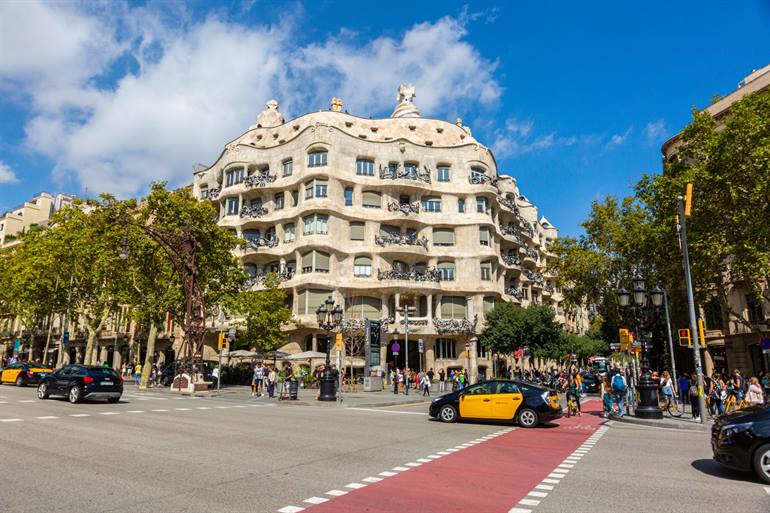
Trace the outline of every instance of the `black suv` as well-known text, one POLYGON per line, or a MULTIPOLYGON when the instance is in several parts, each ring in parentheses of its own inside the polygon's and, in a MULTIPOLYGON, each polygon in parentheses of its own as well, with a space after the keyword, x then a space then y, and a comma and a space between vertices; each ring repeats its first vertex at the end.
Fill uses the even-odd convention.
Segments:
POLYGON ((711 444, 715 460, 728 467, 743 471, 754 471, 761 480, 770 484, 770 407, 764 406, 752 406, 717 418, 712 428, 711 444))
POLYGON ((80 365, 67 365, 44 377, 38 387, 37 394, 40 399, 46 399, 53 395, 65 396, 72 403, 77 403, 85 399, 106 399, 112 403, 118 402, 123 392, 123 379, 111 368, 80 365))

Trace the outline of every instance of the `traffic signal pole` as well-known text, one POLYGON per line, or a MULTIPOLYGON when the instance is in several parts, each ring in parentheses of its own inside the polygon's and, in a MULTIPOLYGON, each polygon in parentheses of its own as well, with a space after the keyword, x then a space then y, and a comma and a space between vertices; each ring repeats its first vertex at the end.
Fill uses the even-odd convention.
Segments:
POLYGON ((698 333, 698 329, 695 311, 694 298, 691 277, 690 265, 686 233, 686 227, 685 202, 683 196, 678 196, 679 212, 679 232, 683 255, 683 261, 688 301, 688 306, 691 334, 695 334, 693 346, 693 353, 697 377, 698 395, 698 401, 700 413, 700 421, 703 425, 706 415, 706 410, 704 390, 704 382, 700 349, 701 349, 698 333))
POLYGON ((675 360, 674 349, 672 338, 670 317, 669 313, 668 296, 667 292, 664 288, 664 304, 666 319, 666 323, 669 346, 669 349, 671 361, 672 371, 673 389, 678 392, 679 390, 677 379, 676 366, 675 360))

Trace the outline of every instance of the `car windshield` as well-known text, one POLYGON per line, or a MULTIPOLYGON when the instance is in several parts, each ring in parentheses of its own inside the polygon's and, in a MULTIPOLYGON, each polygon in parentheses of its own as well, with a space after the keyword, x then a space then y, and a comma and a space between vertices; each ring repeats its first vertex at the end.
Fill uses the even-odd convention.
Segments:
POLYGON ((110 368, 96 367, 89 367, 88 372, 91 376, 95 377, 104 378, 118 378, 117 372, 110 368))
POLYGON ((28 365, 33 368, 45 368, 46 366, 40 362, 29 362, 28 365))

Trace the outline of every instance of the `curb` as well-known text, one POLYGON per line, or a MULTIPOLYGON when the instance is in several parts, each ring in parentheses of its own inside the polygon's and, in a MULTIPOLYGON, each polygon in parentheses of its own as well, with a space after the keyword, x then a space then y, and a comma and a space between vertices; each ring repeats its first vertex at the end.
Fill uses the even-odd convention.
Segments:
POLYGON ((711 423, 702 424, 698 423, 676 423, 662 422, 650 419, 641 419, 627 415, 622 417, 610 416, 608 420, 611 420, 616 422, 651 427, 679 430, 696 431, 709 432, 711 429, 711 423))

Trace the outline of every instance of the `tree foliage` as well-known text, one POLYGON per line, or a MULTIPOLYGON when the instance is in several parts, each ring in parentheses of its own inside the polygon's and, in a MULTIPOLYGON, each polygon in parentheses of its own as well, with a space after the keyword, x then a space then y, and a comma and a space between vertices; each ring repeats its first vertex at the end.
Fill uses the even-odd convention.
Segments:
POLYGON ((234 305, 234 313, 243 319, 243 330, 237 339, 237 347, 244 348, 256 348, 266 352, 275 350, 287 341, 282 329, 292 321, 292 311, 286 304, 286 292, 278 287, 279 280, 276 274, 272 273, 267 276, 265 290, 255 291, 248 291, 241 294, 234 305))

